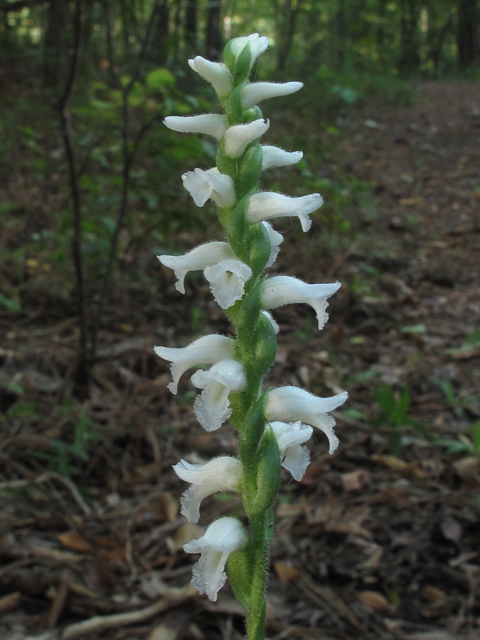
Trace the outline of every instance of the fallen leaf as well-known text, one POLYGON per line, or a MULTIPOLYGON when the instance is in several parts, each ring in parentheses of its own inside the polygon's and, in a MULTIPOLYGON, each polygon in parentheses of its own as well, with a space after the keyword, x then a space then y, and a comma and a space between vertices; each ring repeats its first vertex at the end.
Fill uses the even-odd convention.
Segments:
POLYGON ((74 531, 70 531, 59 535, 58 538, 62 545, 69 549, 82 552, 89 553, 93 553, 93 548, 90 542, 80 534, 74 531))
POLYGON ((387 599, 381 594, 377 592, 371 591, 363 591, 356 594, 357 599, 363 604, 368 607, 376 611, 380 611, 384 612, 390 610, 391 606, 387 599))
POLYGON ((299 575, 298 571, 291 563, 287 562, 275 562, 274 567, 275 571, 281 582, 286 583, 290 582, 296 579, 299 575))
POLYGON ((347 492, 354 491, 361 489, 370 479, 370 475, 368 471, 363 469, 357 469, 357 470, 343 474, 342 474, 341 478, 343 490, 347 492))
POLYGON ((410 465, 403 460, 395 456, 391 455, 379 455, 375 454, 371 456, 372 461, 377 462, 395 471, 406 471, 410 465))
POLYGON ((423 588, 420 595, 423 599, 427 600, 433 604, 437 606, 441 606, 445 604, 448 598, 446 594, 438 588, 428 585, 423 588))

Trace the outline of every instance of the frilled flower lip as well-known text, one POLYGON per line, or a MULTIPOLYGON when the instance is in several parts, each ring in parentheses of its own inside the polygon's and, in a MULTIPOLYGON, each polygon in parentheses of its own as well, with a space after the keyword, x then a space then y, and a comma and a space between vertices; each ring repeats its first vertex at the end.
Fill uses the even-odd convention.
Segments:
POLYGON ((332 454, 338 446, 339 442, 333 430, 335 419, 327 413, 337 408, 345 402, 348 396, 347 391, 328 398, 321 398, 299 388, 291 386, 286 386, 269 391, 265 411, 265 415, 268 421, 282 421, 286 422, 299 421, 312 425, 323 431, 329 440, 329 453, 332 454))
POLYGON ((319 208, 323 203, 323 197, 319 194, 311 194, 300 197, 291 197, 275 192, 261 192, 250 196, 247 208, 247 218, 249 222, 253 224, 279 217, 287 217, 298 216, 304 233, 311 228, 311 221, 308 216, 319 208))
POLYGON ((249 123, 234 125, 228 128, 224 136, 224 147, 226 155, 232 158, 236 158, 242 155, 247 145, 263 135, 268 129, 270 125, 269 120, 258 119, 249 123))
POLYGON ((203 134, 212 136, 219 140, 222 138, 227 128, 227 120, 224 115, 216 114, 202 114, 193 116, 167 116, 164 120, 164 124, 170 129, 177 132, 203 134))
POLYGON ((235 201, 235 192, 233 180, 228 175, 220 173, 216 167, 206 171, 197 168, 182 175, 182 178, 185 189, 191 194, 194 201, 197 206, 202 207, 210 197, 219 207, 224 208, 231 207, 235 201))
POLYGON ((280 453, 282 466, 288 470, 296 481, 300 481, 303 477, 310 460, 310 454, 307 448, 301 445, 311 438, 313 428, 298 421, 292 424, 288 424, 280 421, 275 421, 268 424, 273 431, 277 440, 280 453))
POLYGON ((231 391, 242 391, 246 384, 246 379, 242 364, 236 360, 230 359, 216 363, 209 371, 198 370, 191 378, 193 384, 198 388, 203 389, 202 393, 196 398, 194 405, 194 411, 198 421, 206 431, 213 431, 218 429, 230 416, 232 412, 228 396, 231 391))
POLYGON ((242 466, 240 460, 225 455, 211 460, 204 464, 191 464, 183 460, 176 464, 173 468, 178 477, 193 485, 185 491, 181 499, 181 512, 190 523, 197 523, 200 517, 199 506, 203 499, 219 491, 239 491, 242 483, 242 466))
POLYGON ((189 66, 203 78, 212 85, 219 97, 223 97, 227 96, 231 93, 233 86, 233 79, 231 73, 223 63, 213 62, 206 59, 201 56, 197 56, 194 58, 188 60, 189 66))
POLYGON ((226 579, 224 568, 229 554, 245 547, 247 543, 247 537, 240 521, 231 517, 222 517, 211 524, 201 538, 192 541, 182 547, 188 553, 202 553, 201 558, 194 566, 192 584, 200 593, 206 593, 210 601, 216 601, 218 592, 225 583, 226 579))
POLYGON ((172 363, 171 365, 172 381, 168 386, 169 389, 173 394, 177 394, 178 382, 185 371, 192 367, 202 364, 210 364, 214 365, 221 361, 233 358, 234 350, 234 341, 227 337, 216 334, 212 334, 199 338, 187 346, 182 348, 154 347, 155 352, 159 357, 172 363))
POLYGON ((325 310, 328 305, 327 299, 335 293, 342 286, 339 282, 323 284, 308 284, 296 278, 288 276, 276 276, 266 280, 262 291, 261 302, 265 309, 273 309, 287 304, 304 303, 308 304, 313 307, 316 312, 319 331, 323 328, 328 319, 328 315, 325 310))
POLYGON ((229 244, 224 242, 211 242, 199 246, 193 249, 189 252, 181 256, 161 255, 157 256, 161 263, 169 268, 173 269, 177 278, 176 289, 183 294, 185 293, 184 279, 188 272, 198 270, 204 270, 210 266, 229 259, 235 259, 235 254, 229 244))
POLYGON ((216 301, 223 310, 229 308, 237 301, 241 299, 244 293, 245 287, 245 282, 249 280, 252 275, 252 271, 249 266, 237 259, 227 259, 206 268, 204 272, 206 278, 210 284, 212 293, 216 301))
POLYGON ((246 85, 242 92, 242 106, 244 110, 248 110, 255 105, 264 100, 272 98, 290 95, 298 91, 303 87, 303 83, 299 82, 274 83, 266 82, 259 82, 246 85))

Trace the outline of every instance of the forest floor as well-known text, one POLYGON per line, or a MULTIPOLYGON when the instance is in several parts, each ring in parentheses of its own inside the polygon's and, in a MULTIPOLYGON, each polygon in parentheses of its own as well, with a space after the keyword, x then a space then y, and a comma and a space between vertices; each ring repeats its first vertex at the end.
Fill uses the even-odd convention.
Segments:
MULTIPOLYGON (((413 106, 366 103, 351 107, 328 131, 334 142, 322 168, 322 180, 333 180, 339 173, 352 177, 351 233, 334 214, 315 218, 311 232, 303 236, 289 223, 275 225, 286 236, 274 272, 293 274, 309 282, 341 281, 343 286, 330 302, 330 321, 319 335, 308 310, 296 305, 274 313, 281 327, 277 360, 267 382, 294 384, 326 397, 346 388, 350 401, 335 415, 341 447, 329 457, 324 436, 318 432, 309 444, 313 461, 299 484, 286 473, 277 505, 267 615, 267 637, 333 640, 479 640, 480 627, 480 85, 465 83, 421 83, 413 106), (452 440, 452 452, 438 440, 452 440)), ((187 283, 188 314, 173 286, 173 275, 148 256, 157 279, 158 295, 133 306, 120 282, 109 300, 89 400, 81 406, 67 403, 78 337, 76 317, 55 296, 55 275, 30 258, 23 268, 36 273, 22 284, 22 312, 0 307, 0 352, 3 422, 0 437, 0 637, 5 640, 130 639, 168 640, 239 639, 243 634, 243 615, 227 584, 213 604, 189 585, 193 559, 181 547, 200 531, 179 515, 179 499, 183 488, 171 468, 182 457, 193 462, 236 452, 234 434, 228 426, 208 434, 197 425, 192 408, 194 390, 185 378, 176 398, 165 389, 170 377, 167 365, 153 355, 152 345, 181 345, 204 333, 229 331, 200 277, 187 283), (79 459, 85 439, 98 437, 85 461, 79 459)), ((222 496, 203 501, 201 525, 225 513, 242 514, 238 496, 222 496)), ((31 210, 24 202, 15 227, 2 227, 10 246, 20 241, 31 210)), ((176 241, 185 250, 206 239, 186 233, 176 241)), ((18 178, 13 171, 4 187, 8 197, 15 198, 18 178)), ((307 129, 309 116, 299 124, 299 138, 315 135, 307 129)), ((287 112, 279 117, 280 128, 294 117, 287 112)), ((350 198, 348 185, 337 198, 350 198)))

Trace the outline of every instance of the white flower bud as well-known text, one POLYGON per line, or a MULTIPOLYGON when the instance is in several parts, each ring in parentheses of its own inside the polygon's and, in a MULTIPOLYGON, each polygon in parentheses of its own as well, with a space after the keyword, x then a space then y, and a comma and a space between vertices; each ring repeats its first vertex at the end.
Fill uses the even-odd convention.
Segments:
POLYGON ((299 151, 292 152, 288 152, 274 146, 264 145, 266 146, 262 146, 263 157, 262 162, 262 171, 275 167, 281 167, 293 165, 299 162, 303 156, 303 152, 299 151))
POLYGON ((194 411, 198 421, 206 431, 213 431, 219 428, 230 416, 232 412, 228 397, 230 391, 242 391, 245 387, 246 379, 243 367, 240 362, 231 359, 218 362, 208 371, 198 370, 191 378, 193 384, 198 388, 203 389, 201 395, 197 396, 194 405, 194 411))
POLYGON ((210 197, 219 207, 224 208, 231 207, 235 202, 235 193, 233 180, 228 175, 220 173, 216 167, 205 171, 198 168, 193 171, 188 172, 182 175, 183 184, 185 188, 192 196, 196 205, 201 208, 210 197))
POLYGON ((161 255, 157 256, 161 263, 169 268, 173 269, 177 278, 176 288, 181 294, 185 294, 184 279, 188 272, 198 270, 203 270, 212 265, 226 260, 235 259, 235 254, 228 243, 222 242, 212 242, 197 246, 189 252, 181 256, 161 255))
POLYGON ((233 358, 234 350, 234 341, 227 337, 216 334, 212 334, 199 338, 187 346, 182 348, 154 347, 155 352, 159 357, 172 363, 171 370, 173 381, 167 386, 173 394, 177 393, 178 382, 183 373, 190 368, 202 364, 215 364, 223 360, 228 360, 233 358))
POLYGON ((223 97, 227 96, 231 93, 233 86, 233 81, 231 73, 223 63, 213 62, 206 59, 200 56, 197 56, 193 59, 189 59, 188 62, 189 66, 208 82, 211 84, 219 97, 223 97))
POLYGON ((222 309, 226 309, 242 298, 244 291, 244 284, 252 275, 252 271, 250 267, 237 259, 228 259, 208 267, 204 271, 205 276, 210 284, 212 293, 216 301, 222 309))
POLYGON ((237 158, 244 152, 247 145, 265 133, 268 129, 270 125, 269 120, 258 119, 246 124, 233 125, 227 129, 224 138, 224 146, 226 155, 233 158, 237 158))
POLYGON ((243 90, 242 95, 242 106, 244 110, 246 110, 266 99, 284 96, 292 94, 300 90, 303 86, 303 82, 272 83, 266 82, 248 84, 243 90))
POLYGON ((339 282, 323 284, 308 284, 298 279, 288 276, 276 276, 266 280, 262 292, 261 301, 263 306, 267 309, 273 309, 287 304, 304 303, 308 304, 313 307, 316 312, 319 331, 323 328, 328 319, 328 315, 325 310, 328 305, 327 299, 335 293, 342 286, 339 282))
POLYGON ((273 192, 261 192, 250 196, 247 211, 247 218, 252 224, 278 217, 288 217, 297 216, 300 220, 303 232, 308 231, 311 225, 309 214, 317 210, 323 203, 323 197, 319 194, 311 194, 296 198, 273 192))
POLYGON ((200 593, 206 593, 210 601, 216 601, 218 592, 224 585, 227 577, 224 569, 229 554, 245 547, 247 543, 247 537, 242 525, 237 519, 230 517, 222 517, 211 524, 201 538, 192 541, 182 547, 188 553, 201 553, 201 558, 194 566, 192 584, 200 593))
POLYGON ((222 138, 227 128, 227 121, 225 116, 216 114, 204 114, 193 116, 168 116, 164 119, 164 123, 169 129, 178 132, 204 134, 212 136, 219 140, 222 138))
POLYGON ((338 439, 335 435, 333 429, 336 421, 327 413, 342 405, 346 401, 348 394, 344 392, 328 398, 320 398, 302 389, 291 386, 286 386, 271 390, 268 395, 265 411, 265 415, 268 421, 282 421, 287 422, 299 420, 317 427, 325 433, 329 441, 329 453, 332 454, 336 449, 339 443, 338 439))
POLYGON ((231 43, 232 50, 236 58, 240 55, 247 43, 250 43, 251 61, 250 68, 252 67, 259 55, 261 55, 268 47, 269 42, 268 37, 264 36, 260 37, 258 33, 255 33, 245 37, 238 37, 232 40, 231 43))
POLYGON ((199 507, 203 499, 219 491, 240 491, 242 479, 242 466, 240 460, 231 457, 223 456, 211 460, 204 464, 191 464, 182 460, 173 467, 176 474, 184 481, 191 483, 191 487, 185 491, 181 499, 181 512, 190 523, 197 523, 200 517, 199 507))

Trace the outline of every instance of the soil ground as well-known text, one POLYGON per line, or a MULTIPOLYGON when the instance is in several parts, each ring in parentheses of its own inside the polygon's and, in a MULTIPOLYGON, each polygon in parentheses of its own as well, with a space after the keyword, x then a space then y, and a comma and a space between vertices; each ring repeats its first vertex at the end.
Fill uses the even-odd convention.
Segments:
MULTIPOLYGON (((422 83, 413 106, 371 104, 353 107, 335 124, 340 134, 322 170, 324 179, 343 173, 352 176, 352 184, 369 184, 351 216, 356 233, 335 242, 335 218, 315 218, 312 231, 303 237, 287 224, 277 226, 286 238, 274 270, 315 282, 340 280, 344 285, 330 302, 330 321, 319 335, 308 310, 295 306, 274 313, 281 327, 277 360, 267 383, 299 385, 321 396, 348 389, 350 402, 335 415, 341 447, 329 457, 324 436, 318 432, 309 444, 312 460, 304 479, 298 484, 286 473, 277 505, 267 617, 267 637, 336 640, 479 640, 480 636, 480 424, 476 436, 463 432, 480 420, 480 85, 460 83, 422 83), (378 396, 393 390, 397 404, 404 389, 410 401, 405 417, 382 411, 378 396), (438 440, 454 440, 463 450, 451 454, 438 440)), ((214 604, 189 586, 192 558, 181 549, 199 530, 178 514, 182 487, 170 467, 182 457, 194 462, 236 452, 234 433, 228 427, 206 434, 196 423, 192 408, 193 388, 185 379, 179 397, 173 398, 165 387, 170 379, 168 367, 151 353, 153 344, 179 345, 201 333, 228 331, 228 326, 200 278, 188 282, 187 299, 195 313, 186 314, 169 270, 160 271, 157 299, 145 295, 134 309, 123 289, 112 293, 99 341, 101 347, 85 415, 102 426, 101 439, 72 481, 38 454, 52 455, 52 441, 68 439, 83 413, 56 410, 68 395, 78 338, 76 317, 55 295, 55 282, 48 273, 43 289, 25 283, 26 311, 13 314, 4 310, 0 316, 2 381, 11 383, 1 396, 4 412, 20 401, 34 402, 35 412, 10 412, 0 435, 1 474, 0 485, 0 637, 6 640, 88 638, 170 640, 234 639, 243 637, 243 615, 227 584, 214 604)), ((203 502, 201 525, 225 513, 242 515, 236 495, 203 502)), ((193 239, 186 234, 177 243, 190 249, 193 239)))

